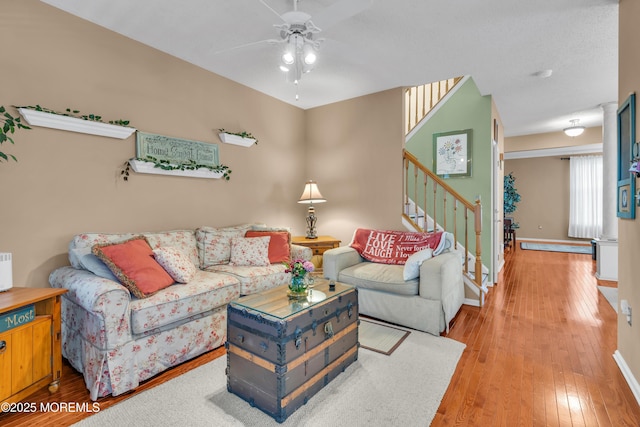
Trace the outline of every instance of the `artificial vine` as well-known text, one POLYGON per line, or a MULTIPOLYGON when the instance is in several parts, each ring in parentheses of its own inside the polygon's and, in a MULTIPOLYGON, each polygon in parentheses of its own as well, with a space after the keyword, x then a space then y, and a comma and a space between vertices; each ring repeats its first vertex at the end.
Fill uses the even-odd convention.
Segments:
MULTIPOLYGON (((151 156, 148 156, 144 158, 133 158, 135 160, 153 163, 155 168, 159 168, 163 170, 195 170, 204 168, 214 172, 218 172, 223 174, 223 179, 229 181, 232 170, 227 166, 221 164, 214 166, 197 164, 194 160, 190 160, 184 163, 178 165, 172 164, 166 160, 159 160, 151 156)), ((130 170, 130 164, 128 160, 123 164, 123 168, 120 175, 124 181, 128 181, 130 170)))
MULTIPOLYGON (((0 106, 0 145, 7 141, 14 145, 13 139, 8 135, 14 133, 16 129, 31 129, 30 127, 22 123, 20 117, 14 117, 8 112, 6 110, 4 106, 0 106)), ((18 160, 14 155, 5 153, 0 150, 0 161, 8 161, 9 157, 16 161, 18 160)))
POLYGON ((218 130, 220 131, 219 132, 238 136, 242 138, 248 138, 253 139, 255 140, 254 144, 258 145, 258 141, 257 138, 250 133, 244 131, 239 133, 226 131, 226 130, 222 128, 218 130))
MULTIPOLYGON (((47 113, 70 117, 76 118, 89 121, 100 122, 105 123, 102 119, 102 116, 97 115, 93 114, 80 114, 80 111, 78 110, 67 108, 64 113, 58 112, 45 107, 38 105, 33 106, 17 106, 14 108, 24 108, 47 113)), ((112 120, 105 122, 114 125, 126 127, 130 124, 130 120, 117 119, 119 120, 112 120)))

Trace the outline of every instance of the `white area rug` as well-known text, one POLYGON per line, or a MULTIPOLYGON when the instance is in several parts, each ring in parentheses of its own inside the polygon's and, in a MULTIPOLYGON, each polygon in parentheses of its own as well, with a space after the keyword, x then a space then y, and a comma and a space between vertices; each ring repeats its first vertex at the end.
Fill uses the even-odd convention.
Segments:
POLYGON ((390 356, 363 349, 359 349, 359 359, 338 376, 281 424, 226 390, 226 356, 221 357, 168 382, 134 396, 127 400, 75 424, 82 427, 131 425, 142 426, 281 426, 350 426, 427 426, 431 423, 466 345, 450 339, 413 331, 390 356))
POLYGON ((599 291, 600 291, 605 298, 610 304, 617 313, 618 307, 618 289, 612 287, 598 286, 599 291))

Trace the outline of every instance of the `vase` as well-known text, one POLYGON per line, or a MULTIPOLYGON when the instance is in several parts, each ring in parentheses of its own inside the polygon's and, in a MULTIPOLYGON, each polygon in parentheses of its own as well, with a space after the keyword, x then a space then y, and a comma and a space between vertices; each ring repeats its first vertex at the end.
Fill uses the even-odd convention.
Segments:
POLYGON ((292 276, 291 281, 289 285, 289 296, 293 298, 306 298, 307 294, 307 284, 305 280, 304 276, 292 276))

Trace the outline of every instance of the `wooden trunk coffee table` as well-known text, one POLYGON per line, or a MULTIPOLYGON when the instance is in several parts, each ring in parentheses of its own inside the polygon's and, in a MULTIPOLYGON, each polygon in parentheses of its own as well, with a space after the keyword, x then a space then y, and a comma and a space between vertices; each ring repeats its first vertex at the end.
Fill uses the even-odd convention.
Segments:
POLYGON ((227 355, 227 381, 228 391, 234 393, 271 416, 278 422, 282 422, 297 409, 358 358, 358 307, 357 290, 353 287, 335 282, 335 289, 330 288, 330 283, 325 279, 316 279, 315 285, 304 300, 289 300, 287 285, 243 297, 229 304, 228 308, 227 355))

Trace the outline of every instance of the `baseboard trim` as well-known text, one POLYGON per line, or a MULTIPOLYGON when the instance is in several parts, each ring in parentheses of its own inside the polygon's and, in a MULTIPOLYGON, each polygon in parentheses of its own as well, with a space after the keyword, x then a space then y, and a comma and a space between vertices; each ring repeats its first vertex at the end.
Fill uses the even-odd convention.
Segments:
POLYGON ((547 239, 535 238, 523 237, 518 237, 518 242, 526 241, 537 242, 559 243, 568 244, 587 246, 591 243, 586 241, 580 240, 569 240, 547 239))
POLYGON ((597 280, 610 281, 618 282, 618 278, 616 277, 605 277, 601 276, 597 271, 595 274, 595 276, 597 280))
POLYGON ((463 303, 463 304, 476 307, 480 307, 480 304, 478 300, 471 299, 467 298, 466 297, 463 303))
POLYGON ((613 355, 613 357, 632 391, 637 402, 640 406, 640 385, 636 379, 633 375, 629 367, 619 351, 620 350, 616 350, 613 355))

